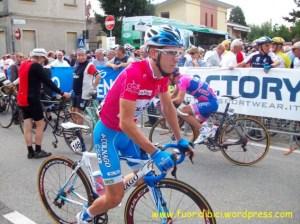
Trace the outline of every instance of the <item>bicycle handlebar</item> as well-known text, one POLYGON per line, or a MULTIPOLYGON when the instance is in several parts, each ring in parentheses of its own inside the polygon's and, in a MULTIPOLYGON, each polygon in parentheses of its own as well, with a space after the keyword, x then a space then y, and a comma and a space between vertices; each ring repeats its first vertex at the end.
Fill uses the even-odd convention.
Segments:
MULTIPOLYGON (((161 147, 160 146, 161 150, 166 150, 170 148, 173 148, 177 150, 175 151, 174 151, 172 155, 175 165, 171 173, 176 179, 176 173, 177 169, 176 165, 177 165, 183 162, 187 154, 189 157, 189 158, 193 164, 193 160, 194 153, 193 149, 191 145, 190 146, 188 149, 183 149, 178 146, 178 144, 170 143, 161 147)), ((161 174, 154 176, 156 175, 148 175, 144 176, 144 180, 148 185, 152 186, 156 183, 165 178, 167 174, 167 172, 162 172, 161 174)))

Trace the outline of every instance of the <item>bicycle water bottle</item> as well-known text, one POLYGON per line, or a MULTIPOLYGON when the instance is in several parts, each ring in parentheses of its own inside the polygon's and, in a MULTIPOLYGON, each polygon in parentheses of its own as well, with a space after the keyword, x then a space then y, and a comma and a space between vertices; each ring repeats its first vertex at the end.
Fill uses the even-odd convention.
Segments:
POLYGON ((98 171, 94 171, 92 174, 95 182, 95 185, 96 191, 99 196, 104 195, 105 191, 104 184, 101 172, 100 171, 99 169, 98 171))

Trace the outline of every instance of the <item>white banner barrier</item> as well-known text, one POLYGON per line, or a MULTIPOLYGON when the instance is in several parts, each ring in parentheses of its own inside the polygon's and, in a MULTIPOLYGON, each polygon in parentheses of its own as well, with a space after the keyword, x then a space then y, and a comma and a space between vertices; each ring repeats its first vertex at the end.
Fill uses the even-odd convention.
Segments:
POLYGON ((181 67, 180 69, 181 73, 192 75, 196 78, 200 77, 201 81, 205 81, 209 83, 211 87, 217 91, 220 106, 219 107, 220 112, 224 111, 225 106, 229 99, 220 97, 223 95, 227 95, 242 96, 231 103, 236 113, 264 117, 269 117, 283 119, 300 121, 300 70, 294 69, 271 69, 269 73, 265 74, 261 68, 238 68, 233 70, 218 68, 197 68, 181 67))

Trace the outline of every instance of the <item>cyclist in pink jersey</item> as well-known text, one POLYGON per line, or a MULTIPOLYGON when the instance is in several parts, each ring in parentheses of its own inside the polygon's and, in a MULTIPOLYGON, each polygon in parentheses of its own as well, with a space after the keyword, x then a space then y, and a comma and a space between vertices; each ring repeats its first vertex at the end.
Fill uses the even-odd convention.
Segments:
POLYGON ((198 134, 198 138, 196 139, 194 143, 199 143, 204 140, 204 136, 208 136, 209 133, 203 133, 213 131, 206 128, 201 128, 203 123, 208 119, 211 114, 217 111, 218 107, 218 102, 217 97, 212 88, 205 82, 201 82, 199 76, 195 76, 187 75, 180 74, 178 68, 176 68, 171 76, 170 75, 171 84, 175 85, 176 87, 172 95, 172 99, 175 105, 179 105, 183 102, 186 94, 192 95, 197 102, 189 104, 177 110, 183 119, 194 127, 198 134))
MULTIPOLYGON (((140 160, 147 160, 149 155, 161 172, 166 172, 175 165, 170 153, 158 149, 154 146, 137 126, 135 120, 147 106, 152 98, 157 95, 160 97, 163 110, 178 142, 178 146, 182 149, 187 149, 190 143, 181 137, 176 114, 176 110, 172 103, 171 98, 168 92, 168 77, 173 71, 176 65, 183 46, 181 34, 178 29, 168 26, 153 26, 146 31, 145 38, 145 43, 149 56, 147 59, 133 63, 124 69, 117 78, 104 100, 100 114, 100 120, 96 125, 94 132, 94 143, 105 187, 105 194, 94 201, 92 205, 88 208, 84 208, 81 212, 77 214, 77 222, 86 224, 92 220, 94 216, 106 212, 110 209, 116 207, 121 201, 124 195, 124 182, 128 181, 128 177, 122 177, 119 158, 119 154, 140 160)), ((137 163, 132 162, 127 164, 135 171, 140 168, 137 163)))

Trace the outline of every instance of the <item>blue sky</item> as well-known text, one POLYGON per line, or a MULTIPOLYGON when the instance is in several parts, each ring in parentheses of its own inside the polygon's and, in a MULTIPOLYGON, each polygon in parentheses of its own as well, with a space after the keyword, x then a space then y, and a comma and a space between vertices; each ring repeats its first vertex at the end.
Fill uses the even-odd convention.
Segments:
MULTIPOLYGON (((259 25, 264 22, 272 20, 272 24, 281 24, 290 25, 281 18, 284 16, 288 16, 289 12, 291 12, 293 8, 296 8, 296 5, 293 0, 220 0, 222 1, 236 6, 240 6, 244 13, 246 20, 247 24, 254 24, 259 25)), ((99 5, 98 7, 99 0, 90 0, 94 10, 99 10, 99 5)), ((162 2, 164 0, 153 0, 154 3, 162 2)), ((230 14, 228 11, 228 15, 230 14)))

